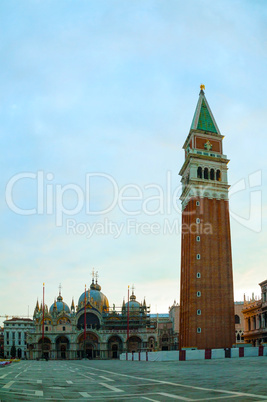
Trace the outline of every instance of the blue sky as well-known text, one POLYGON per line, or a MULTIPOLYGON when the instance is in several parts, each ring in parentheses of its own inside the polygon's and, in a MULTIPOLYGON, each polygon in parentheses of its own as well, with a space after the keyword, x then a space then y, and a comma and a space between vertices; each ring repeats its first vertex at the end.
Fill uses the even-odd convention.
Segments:
MULTIPOLYGON (((206 96, 224 139, 224 152, 229 158, 229 183, 233 185, 233 194, 230 199, 235 299, 242 300, 244 294, 259 293, 258 283, 266 278, 266 154, 266 136, 267 6, 264 1, 190 1, 56 0, 3 0, 0 6, 0 44, 1 48, 0 85, 1 191, 1 247, 0 296, 1 314, 28 314, 32 314, 37 298, 42 296, 42 283, 46 282, 46 302, 51 305, 61 282, 64 301, 70 304, 72 296, 76 304, 85 284, 90 285, 92 267, 99 271, 99 282, 111 304, 120 305, 129 285, 134 283, 137 300, 145 297, 153 312, 166 312, 174 299, 179 300, 180 249, 180 233, 139 234, 126 229, 130 219, 135 219, 135 224, 154 223, 162 228, 166 219, 170 222, 181 221, 181 214, 173 205, 168 212, 166 205, 159 212, 157 199, 146 204, 152 215, 142 212, 142 200, 124 201, 126 211, 141 213, 131 216, 116 205, 106 214, 87 214, 84 205, 79 213, 64 216, 61 227, 56 220, 56 210, 27 216, 13 212, 5 199, 6 187, 14 175, 41 172, 44 176, 44 194, 70 184, 84 192, 86 173, 99 174, 91 181, 90 204, 94 212, 104 209, 112 202, 114 187, 109 178, 99 177, 100 173, 112 178, 120 190, 126 185, 131 185, 124 194, 135 196, 142 190, 144 200, 156 195, 155 185, 163 189, 166 202, 166 183, 169 176, 172 192, 180 185, 179 171, 184 159, 182 147, 189 130, 198 98, 200 83, 206 84, 206 96), (110 222, 115 225, 125 225, 118 239, 111 234, 67 233, 67 219, 73 219, 82 231, 83 225, 110 222), (237 193, 238 185, 246 186, 237 193)), ((37 203, 37 180, 26 178, 17 181, 12 195, 15 203, 22 209, 34 208, 37 203)), ((77 203, 75 191, 64 191, 65 209, 73 209, 77 203)))

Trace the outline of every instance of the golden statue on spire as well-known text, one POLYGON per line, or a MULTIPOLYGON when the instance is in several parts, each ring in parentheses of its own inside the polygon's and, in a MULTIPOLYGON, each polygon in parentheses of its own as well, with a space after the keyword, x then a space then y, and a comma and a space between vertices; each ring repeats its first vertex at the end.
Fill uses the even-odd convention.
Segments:
POLYGON ((205 85, 203 84, 201 84, 200 87, 201 90, 205 90, 205 85))

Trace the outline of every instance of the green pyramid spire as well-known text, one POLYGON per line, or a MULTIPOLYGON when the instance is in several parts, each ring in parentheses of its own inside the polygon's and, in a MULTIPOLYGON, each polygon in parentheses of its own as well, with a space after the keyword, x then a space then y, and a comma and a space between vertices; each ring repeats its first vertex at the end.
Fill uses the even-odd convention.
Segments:
POLYGON ((203 89, 201 89, 198 102, 193 119, 192 123, 191 128, 192 129, 210 132, 218 134, 220 134, 219 130, 216 123, 209 106, 204 93, 203 89))
POLYGON ((198 121, 197 129, 200 130, 208 131, 216 133, 218 133, 216 128, 214 124, 208 109, 206 105, 204 98, 202 101, 199 118, 198 121))

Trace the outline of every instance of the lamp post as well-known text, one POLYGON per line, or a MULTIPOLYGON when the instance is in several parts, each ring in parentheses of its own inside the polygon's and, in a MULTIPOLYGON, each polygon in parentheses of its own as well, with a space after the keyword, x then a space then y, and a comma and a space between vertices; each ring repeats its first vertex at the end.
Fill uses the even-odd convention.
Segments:
POLYGON ((42 324, 42 358, 44 358, 44 310, 45 312, 44 303, 45 287, 45 283, 43 283, 43 310, 42 315, 43 315, 42 319, 43 317, 42 324))
POLYGON ((86 306, 87 302, 86 289, 86 284, 85 287, 85 292, 84 307, 84 359, 86 356, 86 306))
POLYGON ((128 297, 127 312, 127 352, 129 352, 129 285, 128 287, 128 297))

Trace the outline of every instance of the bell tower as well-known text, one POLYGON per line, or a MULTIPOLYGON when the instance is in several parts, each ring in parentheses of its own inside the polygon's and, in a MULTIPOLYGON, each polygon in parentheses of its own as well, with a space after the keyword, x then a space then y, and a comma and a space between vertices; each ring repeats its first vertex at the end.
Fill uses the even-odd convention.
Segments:
POLYGON ((180 198, 182 203, 181 258, 180 309, 180 348, 188 347, 195 347, 199 349, 212 348, 229 348, 235 342, 234 323, 234 309, 232 263, 229 212, 227 166, 229 161, 223 151, 223 139, 204 94, 205 86, 201 85, 201 90, 190 130, 183 147, 185 151, 185 161, 180 171, 182 186, 182 194, 180 198))

